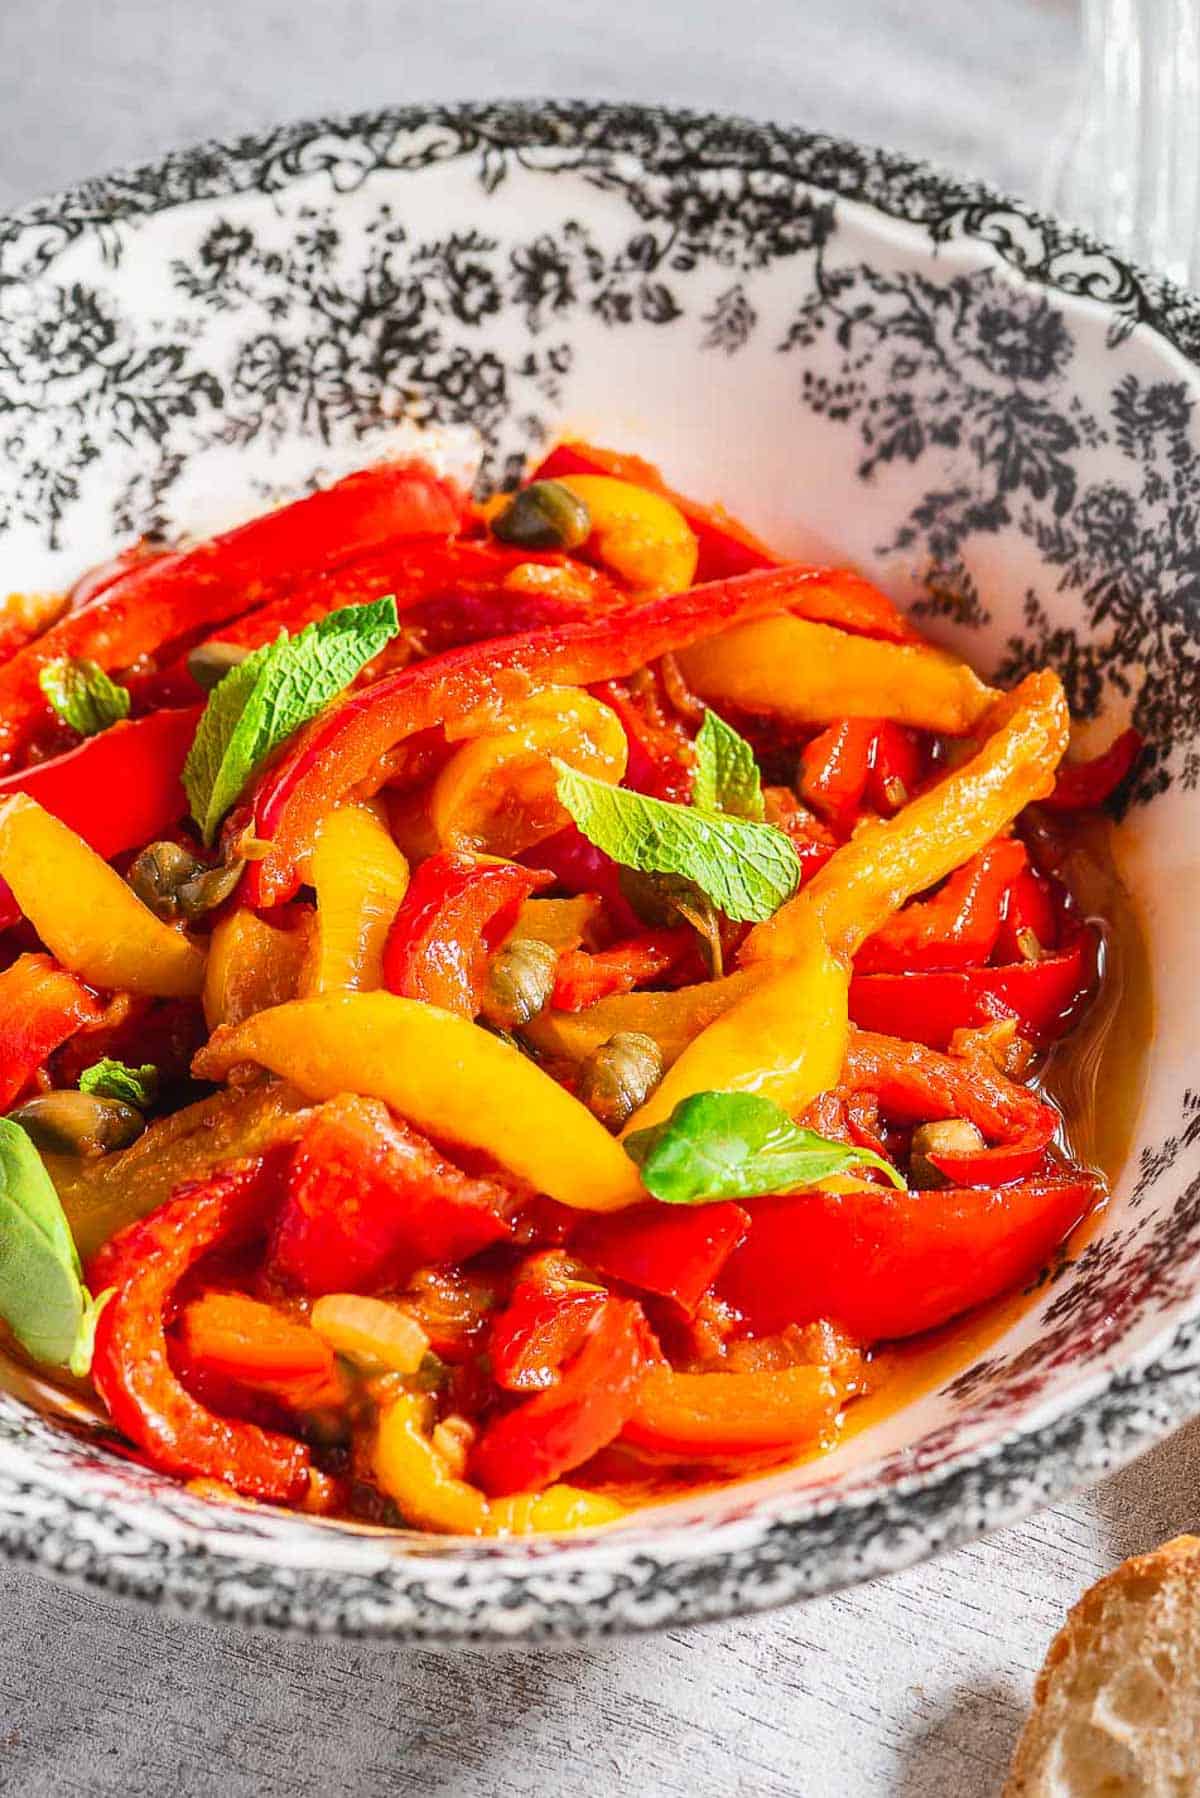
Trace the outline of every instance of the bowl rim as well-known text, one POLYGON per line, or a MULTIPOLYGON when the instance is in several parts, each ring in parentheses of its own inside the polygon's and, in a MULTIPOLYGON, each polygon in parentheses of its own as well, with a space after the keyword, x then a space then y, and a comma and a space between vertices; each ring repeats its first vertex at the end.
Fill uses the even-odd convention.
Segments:
MULTIPOLYGON (((235 1535, 236 1554, 211 1544, 221 1531, 173 1521, 172 1548, 138 1551, 152 1494, 131 1503, 88 1492, 57 1473, 42 1488, 19 1469, 17 1506, 7 1507, 0 1444, 0 1552, 72 1583, 219 1619, 277 1628, 443 1645, 497 1645, 647 1629, 759 1611, 905 1567, 1012 1522, 1126 1464, 1200 1409, 1200 1314, 1164 1328, 1125 1365, 1104 1367, 1088 1393, 1029 1428, 1018 1427, 882 1488, 772 1502, 757 1514, 752 1502, 735 1521, 636 1522, 615 1532, 552 1543, 492 1545, 485 1555, 456 1540, 442 1552, 391 1556, 386 1572, 347 1573, 254 1553, 255 1534, 235 1535), (86 1519, 103 1512, 108 1540, 95 1540, 86 1519), (38 1516, 38 1495, 51 1504, 53 1525, 38 1516)), ((1108 310, 1116 337, 1144 325, 1200 373, 1200 299, 1075 229, 977 179, 959 177, 926 160, 827 134, 724 114, 622 102, 503 100, 395 107, 305 119, 224 140, 214 139, 73 185, 0 216, 0 249, 33 224, 80 235, 184 205, 277 190, 323 170, 340 192, 338 144, 367 146, 375 160, 350 174, 351 185, 387 166, 387 145, 431 126, 451 134, 464 152, 537 148, 618 153, 646 168, 661 162, 770 171, 894 221, 924 227, 935 246, 952 234, 986 245, 1022 279, 1108 310)))

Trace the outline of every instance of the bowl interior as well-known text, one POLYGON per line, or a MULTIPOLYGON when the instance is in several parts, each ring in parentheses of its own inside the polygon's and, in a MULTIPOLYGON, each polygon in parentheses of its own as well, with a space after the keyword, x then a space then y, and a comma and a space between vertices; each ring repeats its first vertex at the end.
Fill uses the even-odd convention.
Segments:
POLYGON ((1097 1473, 1195 1401, 1190 1332, 1200 1240, 1200 1099, 1188 1083, 1200 1028, 1192 993, 1200 661, 1196 617, 1197 370, 1177 346, 1197 329, 1192 303, 1141 281, 1118 261, 992 196, 879 154, 767 128, 600 108, 491 108, 306 126, 83 189, 9 220, 0 239, 0 517, 8 589, 58 586, 138 532, 204 533, 437 427, 438 453, 457 464, 482 451, 482 480, 511 480, 529 451, 563 430, 650 455, 685 490, 721 500, 784 551, 856 563, 921 615, 927 630, 1004 680, 1049 661, 1101 741, 1132 717, 1152 746, 1117 842, 1118 862, 1146 935, 1148 968, 1123 963, 1130 989, 1120 1025, 1135 1050, 1154 1016, 1153 1061, 1129 1054, 1109 1142, 1127 1136, 1110 1206, 1068 1267, 928 1379, 915 1397, 819 1461, 669 1506, 595 1542, 446 1546, 204 1504, 8 1397, 0 1399, 0 1541, 87 1576, 281 1621, 451 1636, 666 1620, 815 1589, 911 1558, 1097 1473), (472 1567, 469 1604, 445 1596, 472 1567))

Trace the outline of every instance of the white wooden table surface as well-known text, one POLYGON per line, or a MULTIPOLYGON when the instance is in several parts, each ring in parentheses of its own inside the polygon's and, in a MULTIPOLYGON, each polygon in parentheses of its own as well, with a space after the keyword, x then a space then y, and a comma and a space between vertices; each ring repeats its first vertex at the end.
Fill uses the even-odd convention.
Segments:
MULTIPOLYGON (((1103 1486, 987 1541, 887 1581, 761 1619, 560 1653, 450 1658, 219 1632, 58 1589, 23 1570, 0 1565, 0 1793, 16 1798, 119 1792, 121 1798, 408 1792, 456 1798, 711 1793, 968 1798, 997 1792, 1045 1644, 1081 1588, 1122 1558, 1200 1521, 1200 1424, 1103 1486)), ((679 102, 810 124, 908 148, 1033 193, 1070 96, 1077 47, 1072 0, 990 0, 988 7, 947 6, 944 0, 763 0, 741 8, 722 0, 546 0, 534 7, 465 0, 0 0, 0 206, 187 140, 311 112, 425 98, 555 93, 679 102)))

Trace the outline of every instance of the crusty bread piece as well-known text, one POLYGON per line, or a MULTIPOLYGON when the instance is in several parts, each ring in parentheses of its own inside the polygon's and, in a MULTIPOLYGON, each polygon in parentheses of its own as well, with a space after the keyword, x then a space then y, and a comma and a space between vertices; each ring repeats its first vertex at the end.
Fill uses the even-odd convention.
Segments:
POLYGON ((1032 1710, 1016 1752, 1003 1798, 1179 1798, 1200 1793, 1200 1537, 1184 1535, 1143 1556, 1132 1558, 1086 1592, 1051 1645, 1036 1684, 1032 1710))

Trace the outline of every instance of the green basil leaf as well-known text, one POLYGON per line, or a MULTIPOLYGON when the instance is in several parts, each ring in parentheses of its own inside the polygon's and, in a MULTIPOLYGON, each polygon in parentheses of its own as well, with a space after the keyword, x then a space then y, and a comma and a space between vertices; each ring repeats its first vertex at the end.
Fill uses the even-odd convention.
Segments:
POLYGON ((707 710, 694 744, 697 760, 693 781, 692 802, 695 807, 708 812, 722 812, 759 822, 765 817, 760 773, 750 744, 713 711, 707 710))
POLYGON ((231 670, 212 690, 184 768, 183 782, 194 817, 207 843, 213 842, 219 823, 270 755, 341 692, 398 631, 398 616, 394 598, 388 597, 369 604, 343 608, 310 625, 293 640, 282 634, 276 643, 259 648, 231 670))
POLYGON ((103 1058, 82 1072, 78 1082, 79 1090, 90 1095, 114 1099, 140 1110, 144 1110, 154 1103, 159 1091, 159 1074, 154 1064, 144 1064, 135 1068, 115 1059, 103 1058))
POLYGON ((625 1150, 639 1166, 643 1183, 656 1200, 674 1204, 694 1204, 790 1191, 863 1166, 881 1169, 896 1187, 905 1190, 905 1183, 895 1168, 873 1152, 831 1141, 799 1126, 775 1102, 754 1093, 714 1091, 698 1093, 682 1100, 666 1121, 626 1137, 625 1150))
POLYGON ((11 1119, 0 1119, 0 1314, 22 1346, 36 1359, 56 1367, 70 1364, 90 1300, 82 1281, 79 1259, 65 1214, 42 1160, 26 1133, 11 1119))
POLYGON ((78 1378, 86 1378, 90 1374, 94 1351, 96 1328, 101 1313, 116 1291, 116 1287, 109 1287, 94 1298, 89 1297, 77 1331, 68 1362, 69 1371, 78 1378))
POLYGON ((58 717, 84 737, 92 736, 127 717, 130 709, 130 693, 92 660, 61 657, 43 664, 38 673, 38 682, 43 694, 58 717))
POLYGON ((801 874, 797 855, 787 836, 767 824, 705 812, 615 787, 580 773, 555 758, 557 796, 584 836, 615 861, 644 873, 675 874, 693 882, 730 919, 759 923, 770 917, 795 891, 801 874))

